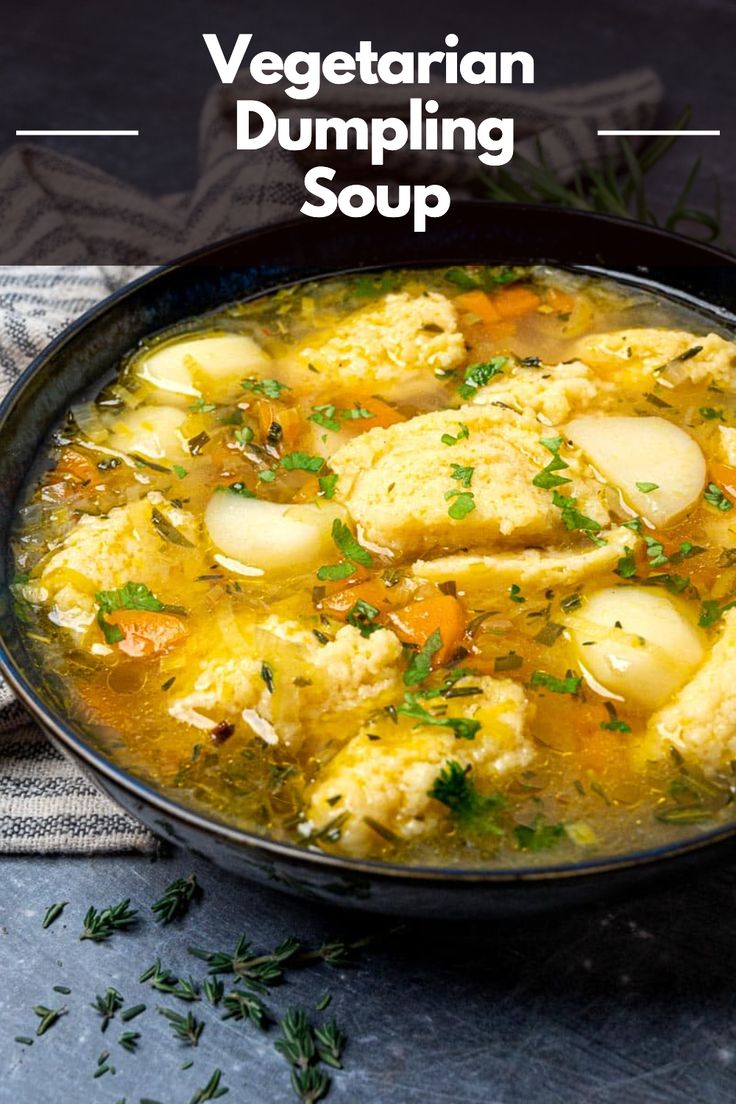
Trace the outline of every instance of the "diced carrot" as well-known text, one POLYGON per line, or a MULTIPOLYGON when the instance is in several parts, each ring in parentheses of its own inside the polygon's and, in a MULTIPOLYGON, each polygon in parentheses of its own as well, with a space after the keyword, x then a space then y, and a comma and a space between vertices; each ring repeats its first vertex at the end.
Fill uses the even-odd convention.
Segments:
POLYGON ((454 299, 455 306, 461 311, 470 313, 475 315, 484 322, 490 323, 499 321, 500 315, 491 297, 479 289, 461 294, 454 299))
POLYGON ((731 466, 717 461, 711 461, 710 466, 710 471, 711 481, 716 483, 726 496, 732 503, 736 504, 736 467, 731 466))
POLYGON ((366 430, 376 427, 386 428, 395 424, 406 421, 406 417, 400 413, 384 400, 376 396, 371 396, 358 399, 360 405, 372 413, 375 417, 368 419, 355 419, 355 424, 366 430))
POLYGON ((134 658, 146 658, 163 653, 182 640, 186 633, 185 625, 179 617, 171 613, 142 610, 115 610, 106 615, 106 623, 118 627, 123 634, 123 638, 118 645, 120 651, 134 658))
POLYGON ((515 285, 496 292, 492 297, 491 302, 499 318, 504 321, 508 321, 518 319, 538 308, 541 302, 540 297, 529 288, 519 285, 515 285))
POLYGON ((68 474, 81 483, 87 483, 100 478, 100 473, 93 463, 82 454, 71 448, 66 448, 61 454, 59 461, 55 469, 57 473, 68 474))
POLYGON ((296 443, 303 429, 303 423, 297 411, 288 407, 279 407, 268 401, 258 401, 256 410, 260 433, 263 438, 267 437, 272 426, 275 422, 281 429, 281 433, 276 443, 282 446, 288 450, 296 443))
POLYGON ((339 619, 345 619, 359 599, 378 609, 380 614, 375 619, 380 622, 387 612, 393 608, 390 590, 381 579, 373 578, 355 585, 346 587, 324 598, 320 607, 326 612, 339 619))
POLYGON ((325 596, 330 596, 344 589, 351 589, 370 578, 370 572, 368 568, 359 565, 355 565, 355 571, 348 578, 348 580, 326 581, 319 586, 324 589, 325 596))
POLYGON ((401 641, 422 647, 435 630, 439 630, 442 641, 441 647, 433 657, 433 664, 438 667, 449 661, 462 641, 465 633, 466 619, 463 607, 457 598, 451 595, 438 594, 437 597, 417 601, 391 614, 389 618, 392 627, 401 641))

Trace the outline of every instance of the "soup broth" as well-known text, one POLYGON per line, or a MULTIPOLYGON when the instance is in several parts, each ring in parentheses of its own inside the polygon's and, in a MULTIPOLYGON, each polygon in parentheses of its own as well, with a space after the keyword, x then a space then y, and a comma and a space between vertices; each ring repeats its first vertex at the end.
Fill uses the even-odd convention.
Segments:
POLYGON ((415 864, 503 867, 578 861, 663 844, 732 819, 736 728, 736 348, 727 332, 668 300, 609 281, 545 268, 458 268, 340 276, 297 286, 226 308, 157 335, 134 350, 98 394, 75 404, 51 438, 18 516, 13 542, 15 603, 29 646, 46 672, 65 687, 68 713, 112 760, 169 796, 241 828, 329 852, 415 864))

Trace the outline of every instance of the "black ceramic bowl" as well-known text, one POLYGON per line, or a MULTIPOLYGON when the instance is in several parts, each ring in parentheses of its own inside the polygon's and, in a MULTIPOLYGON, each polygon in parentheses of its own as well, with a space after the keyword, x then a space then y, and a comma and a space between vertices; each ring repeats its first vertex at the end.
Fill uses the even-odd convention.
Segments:
MULTIPOLYGON (((631 222, 545 208, 456 202, 450 213, 423 234, 414 234, 408 223, 366 219, 305 220, 246 234, 152 273, 100 303, 59 336, 31 365, 0 406, 0 547, 6 549, 16 502, 48 431, 59 421, 75 395, 91 390, 142 337, 231 301, 263 293, 295 281, 352 269, 475 263, 549 263, 606 274, 702 309, 719 323, 736 324, 736 260, 707 247, 631 222)), ((242 876, 325 901, 383 912, 435 917, 519 914, 568 905, 643 886, 659 875, 688 872, 736 851, 736 823, 652 850, 571 865, 492 871, 405 867, 317 854, 236 829, 176 803, 119 768, 98 751, 57 704, 53 690, 27 653, 11 611, 7 586, 8 558, 4 553, 0 571, 0 662, 4 675, 58 747, 72 758, 105 793, 160 835, 207 856, 242 876)))

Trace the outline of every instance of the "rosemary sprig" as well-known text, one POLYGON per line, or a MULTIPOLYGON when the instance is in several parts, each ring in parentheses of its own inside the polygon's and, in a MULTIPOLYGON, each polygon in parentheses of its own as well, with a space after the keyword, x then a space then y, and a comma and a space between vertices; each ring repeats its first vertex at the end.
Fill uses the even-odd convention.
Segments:
POLYGON ((157 922, 169 923, 176 919, 184 916, 188 912, 191 902, 202 896, 202 890, 194 874, 190 874, 187 878, 176 878, 166 889, 160 899, 155 902, 151 907, 157 922))
POLYGON ((228 1088, 220 1085, 222 1074, 221 1069, 215 1069, 206 1085, 202 1088, 197 1090, 191 1099, 190 1104, 199 1104, 219 1098, 229 1092, 228 1088))
POLYGON ((130 900, 126 899, 116 905, 107 907, 98 912, 94 907, 90 907, 85 915, 83 930, 80 936, 80 940, 90 940, 96 942, 107 940, 115 931, 127 929, 136 922, 137 910, 129 908, 130 900))
POLYGON ((197 1046, 204 1027, 204 1023, 196 1019, 190 1011, 185 1016, 172 1009, 159 1007, 157 1011, 167 1019, 176 1038, 187 1045, 197 1046))
POLYGON ((52 925, 55 920, 59 918, 68 902, 67 901, 63 901, 51 905, 47 910, 42 921, 42 928, 46 929, 52 925))
POLYGON ((40 1021, 36 1029, 36 1036, 42 1036, 67 1012, 67 1008, 63 1006, 57 1009, 51 1009, 40 1005, 33 1007, 33 1011, 40 1021))
MULTIPOLYGON (((563 184, 545 159, 541 146, 537 142, 537 162, 533 162, 516 153, 512 170, 498 168, 493 175, 484 175, 483 182, 489 198, 503 202, 541 203, 587 211, 610 214, 676 231, 683 224, 699 225, 706 230, 710 242, 720 235, 720 197, 717 185, 712 212, 692 207, 688 203, 701 169, 701 158, 695 160, 670 211, 663 218, 658 218, 651 207, 646 188, 646 176, 671 148, 678 136, 667 136, 649 143, 637 152, 625 138, 618 141, 623 166, 618 159, 609 158, 600 165, 584 164, 576 174, 570 186, 563 184)), ((681 130, 687 127, 692 113, 688 107, 669 129, 681 130)))
POLYGON ((124 1003, 122 995, 113 987, 108 987, 103 995, 97 995, 91 1006, 102 1017, 101 1028, 101 1032, 105 1032, 110 1022, 124 1003))
POLYGON ((224 997, 223 1006, 226 1010, 222 1020, 233 1019, 239 1021, 248 1020, 258 1027, 262 1029, 271 1018, 268 1010, 258 996, 252 993, 238 989, 234 989, 224 997))

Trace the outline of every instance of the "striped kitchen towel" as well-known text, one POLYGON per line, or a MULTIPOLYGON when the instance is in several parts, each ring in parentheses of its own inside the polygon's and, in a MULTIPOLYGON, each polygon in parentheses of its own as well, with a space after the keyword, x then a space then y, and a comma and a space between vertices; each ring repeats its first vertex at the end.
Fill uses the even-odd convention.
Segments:
MULTIPOLYGON (((237 96, 263 98, 264 88, 216 88, 205 106, 201 131, 201 178, 192 196, 155 199, 91 167, 44 149, 17 147, 0 158, 1 256, 14 262, 0 267, 0 391, 4 391, 42 348, 76 316, 153 264, 235 232, 295 215, 302 200, 305 163, 275 147, 247 157, 234 149, 234 100, 237 96), (31 196, 31 217, 15 217, 17 204, 31 196), (55 264, 33 265, 39 255, 55 264)), ((154 848, 154 837, 104 797, 50 745, 0 681, 0 853, 91 852, 154 848)), ((595 136, 596 127, 644 128, 653 122, 663 93, 656 75, 644 69, 601 83, 540 94, 526 91, 494 91, 493 103, 484 88, 459 88, 442 93, 443 112, 479 118, 506 112, 517 117, 517 150, 533 159, 538 139, 548 162, 567 180, 582 161, 593 162, 607 150, 595 136)), ((413 153, 390 161, 392 179, 443 181, 461 195, 478 172, 478 158, 473 154, 413 153)), ((344 116, 359 114, 401 114, 411 92, 385 87, 358 92, 352 87, 332 88, 309 109, 344 116)), ((353 160, 349 170, 357 178, 367 167, 353 160)))

